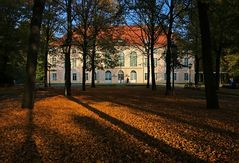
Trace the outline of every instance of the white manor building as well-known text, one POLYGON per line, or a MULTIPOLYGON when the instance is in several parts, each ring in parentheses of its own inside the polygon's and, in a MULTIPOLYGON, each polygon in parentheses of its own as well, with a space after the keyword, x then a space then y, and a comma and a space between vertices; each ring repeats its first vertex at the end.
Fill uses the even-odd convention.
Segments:
MULTIPOLYGON (((110 69, 106 68, 102 69, 96 69, 95 74, 95 84, 111 84, 126 83, 128 77, 129 83, 135 83, 140 84, 147 83, 147 58, 141 50, 137 47, 131 42, 124 48, 120 48, 118 54, 120 66, 110 69)), ((190 81, 194 83, 194 59, 188 55, 182 57, 179 61, 185 66, 174 70, 174 77, 175 83, 186 83, 190 81), (188 64, 192 65, 189 70, 188 64)), ((65 72, 64 65, 64 60, 62 55, 53 55, 49 54, 48 62, 52 65, 48 73, 48 82, 55 83, 64 83, 64 76, 65 72)), ((166 82, 166 63, 164 59, 165 48, 157 48, 154 53, 155 71, 155 75, 156 83, 161 84, 166 82)), ((71 83, 82 83, 82 68, 83 64, 81 58, 81 51, 74 47, 71 50, 71 83)), ((86 83, 91 83, 91 71, 86 71, 86 83)), ((57 53, 62 54, 62 50, 60 47, 57 51, 57 53)), ((126 37, 132 39, 132 32, 130 36, 126 37)), ((158 43, 162 42, 162 37, 160 42, 158 43)))

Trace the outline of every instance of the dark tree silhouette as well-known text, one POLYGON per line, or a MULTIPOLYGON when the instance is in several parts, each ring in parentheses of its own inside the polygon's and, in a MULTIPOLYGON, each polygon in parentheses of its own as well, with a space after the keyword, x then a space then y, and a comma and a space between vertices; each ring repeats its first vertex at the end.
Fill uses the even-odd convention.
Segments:
POLYGON ((65 96, 70 96, 71 94, 71 67, 70 54, 71 50, 72 36, 72 0, 68 0, 66 4, 67 8, 66 7, 67 13, 67 37, 65 41, 65 44, 63 48, 66 48, 65 55, 65 96))
POLYGON ((203 65, 205 89, 207 105, 207 108, 213 109, 217 109, 219 108, 217 92, 216 91, 216 81, 213 73, 212 54, 211 44, 210 29, 208 17, 208 14, 209 4, 205 2, 199 0, 197 1, 198 5, 198 7, 200 26, 201 35, 202 51, 202 55, 203 65))
POLYGON ((45 4, 45 0, 34 0, 33 10, 30 27, 30 31, 28 49, 27 59, 26 72, 26 79, 24 87, 24 92, 22 104, 22 108, 27 108, 32 109, 34 106, 34 94, 35 84, 36 74, 37 56, 39 48, 40 38, 40 31, 42 20, 42 16, 45 4))

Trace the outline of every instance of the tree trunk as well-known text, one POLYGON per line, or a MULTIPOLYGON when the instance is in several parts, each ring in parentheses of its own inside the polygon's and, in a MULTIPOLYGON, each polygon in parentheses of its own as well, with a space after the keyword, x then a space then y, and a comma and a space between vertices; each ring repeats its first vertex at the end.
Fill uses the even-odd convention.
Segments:
POLYGON ((26 108, 31 109, 34 107, 34 103, 35 85, 36 74, 37 56, 39 48, 40 38, 40 31, 42 20, 42 16, 45 4, 45 0, 34 0, 33 10, 30 27, 30 32, 28 50, 27 58, 26 73, 26 79, 24 87, 24 92, 22 104, 22 108, 26 108))
MULTIPOLYGON (((3 56, 1 59, 1 65, 2 65, 0 73, 1 73, 0 84, 9 84, 9 78, 7 74, 7 63, 9 59, 7 56, 3 56)), ((7 53, 6 52, 6 50, 4 50, 3 54, 7 53)))
POLYGON ((48 21, 46 31, 46 36, 45 49, 44 64, 44 86, 45 88, 48 87, 47 79, 48 65, 48 58, 49 44, 50 34, 49 19, 48 21))
POLYGON ((171 93, 171 82, 170 78, 171 74, 171 46, 172 42, 171 37, 172 33, 173 19, 174 2, 174 0, 171 0, 169 20, 169 26, 167 36, 167 45, 166 62, 166 95, 171 95, 172 91, 171 93))
POLYGON ((67 50, 65 54, 65 96, 71 96, 71 67, 70 54, 71 50, 72 36, 72 9, 71 4, 72 6, 72 0, 68 0, 67 5, 67 37, 65 46, 67 47, 67 50))
POLYGON ((204 76, 206 99, 207 104, 207 108, 213 109, 217 109, 219 108, 217 92, 216 91, 216 81, 213 72, 212 56, 211 43, 210 30, 208 16, 208 12, 209 4, 205 2, 201 2, 200 0, 197 1, 198 5, 199 16, 200 26, 201 35, 202 49, 202 54, 203 64, 204 76))
POLYGON ((152 90, 156 90, 155 74, 155 70, 154 59, 154 31, 153 33, 152 31, 153 35, 151 35, 151 44, 150 48, 151 60, 151 72, 152 86, 152 90))
POLYGON ((86 37, 84 40, 83 51, 83 61, 82 76, 82 90, 85 91, 86 89, 85 85, 86 79, 85 75, 86 71, 86 63, 87 49, 87 42, 85 41, 86 37))
MULTIPOLYGON (((174 75, 175 71, 175 54, 174 53, 170 53, 172 54, 173 63, 172 64, 172 84, 171 93, 173 96, 175 92, 173 91, 175 91, 174 87, 175 83, 175 79, 174 75)), ((172 48, 171 51, 172 52, 172 48)))
POLYGON ((96 36, 94 36, 93 41, 92 49, 93 47, 92 51, 91 62, 92 72, 91 87, 94 88, 95 88, 95 62, 96 48, 96 36))
POLYGON ((221 45, 218 49, 217 51, 216 49, 216 76, 215 74, 216 80, 216 89, 219 90, 220 84, 220 69, 221 59, 220 61, 221 58, 222 48, 221 45))
POLYGON ((149 88, 150 86, 150 59, 149 48, 147 48, 147 83, 146 87, 149 88))
POLYGON ((199 65, 200 63, 199 62, 200 60, 197 54, 195 56, 195 85, 198 85, 199 81, 199 65))
POLYGON ((65 54, 65 96, 71 96, 71 67, 70 56, 70 52, 71 46, 69 45, 67 45, 67 52, 65 54))
POLYGON ((171 39, 168 38, 167 41, 167 46, 166 61, 166 95, 170 95, 171 93, 171 76, 170 78, 171 74, 171 53, 170 49, 171 45, 171 39))

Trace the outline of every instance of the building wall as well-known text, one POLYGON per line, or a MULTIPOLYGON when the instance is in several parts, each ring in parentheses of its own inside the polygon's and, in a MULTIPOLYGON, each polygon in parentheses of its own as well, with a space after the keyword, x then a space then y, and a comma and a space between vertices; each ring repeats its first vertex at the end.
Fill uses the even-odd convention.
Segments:
MULTIPOLYGON (((124 65, 116 67, 112 69, 96 70, 96 83, 104 83, 109 84, 126 83, 128 78, 130 83, 146 83, 147 81, 145 77, 145 73, 147 73, 147 67, 145 61, 147 56, 144 56, 142 51, 137 48, 133 47, 128 47, 121 50, 124 54, 124 65), (130 65, 130 54, 134 51, 137 55, 137 63, 134 67, 130 65), (111 80, 106 80, 106 73, 107 71, 111 73, 111 80), (120 71, 123 72, 123 80, 118 80, 118 75, 120 71), (136 72, 136 80, 132 80, 132 72, 136 72)), ((50 71, 50 77, 51 83, 64 83, 64 56, 62 56, 62 52, 59 48, 56 53, 50 54, 48 59, 50 64, 52 65, 48 73, 48 81, 49 79, 49 73, 50 71)), ((71 74, 72 83, 82 83, 82 67, 83 65, 81 61, 81 53, 78 49, 72 48, 71 61, 71 74), (74 73, 74 78, 73 76, 74 73)), ((192 65, 191 69, 184 67, 175 69, 176 77, 175 83, 185 83, 190 81, 194 83, 194 61, 192 57, 185 56, 180 59, 183 64, 188 57, 188 63, 191 63, 192 65), (188 80, 184 77, 187 72, 188 80)), ((161 48, 155 51, 154 57, 157 62, 155 67, 156 79, 156 83, 166 83, 165 77, 166 73, 166 65, 163 54, 164 50, 165 49, 161 48)), ((87 77, 86 83, 91 83, 91 72, 87 71, 86 74, 86 79, 87 77)))

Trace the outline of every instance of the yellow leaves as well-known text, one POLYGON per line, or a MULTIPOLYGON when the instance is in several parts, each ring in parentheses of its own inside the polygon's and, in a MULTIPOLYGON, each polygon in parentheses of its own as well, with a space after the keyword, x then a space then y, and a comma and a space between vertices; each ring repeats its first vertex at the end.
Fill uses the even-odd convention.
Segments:
POLYGON ((51 97, 46 97, 42 96, 38 99, 32 112, 20 108, 20 101, 8 100, 4 100, 0 107, 0 159, 7 162, 12 159, 15 151, 23 146, 28 139, 32 140, 33 145, 41 157, 43 162, 74 162, 78 161, 83 162, 116 162, 120 161, 125 162, 152 162, 163 161, 168 162, 183 161, 192 161, 198 158, 202 160, 211 162, 215 161, 232 162, 238 159, 239 147, 239 143, 236 137, 238 134, 236 127, 238 123, 238 111, 236 107, 239 103, 235 100, 223 102, 221 106, 225 106, 233 101, 235 105, 229 108, 223 107, 218 111, 207 111, 204 107, 203 100, 191 97, 181 90, 180 96, 170 97, 165 97, 160 89, 152 95, 150 91, 146 91, 142 88, 131 88, 119 89, 112 87, 108 88, 100 88, 92 89, 86 92, 81 92, 80 96, 75 95, 76 102, 54 92, 44 92, 45 96, 51 95, 51 97))

